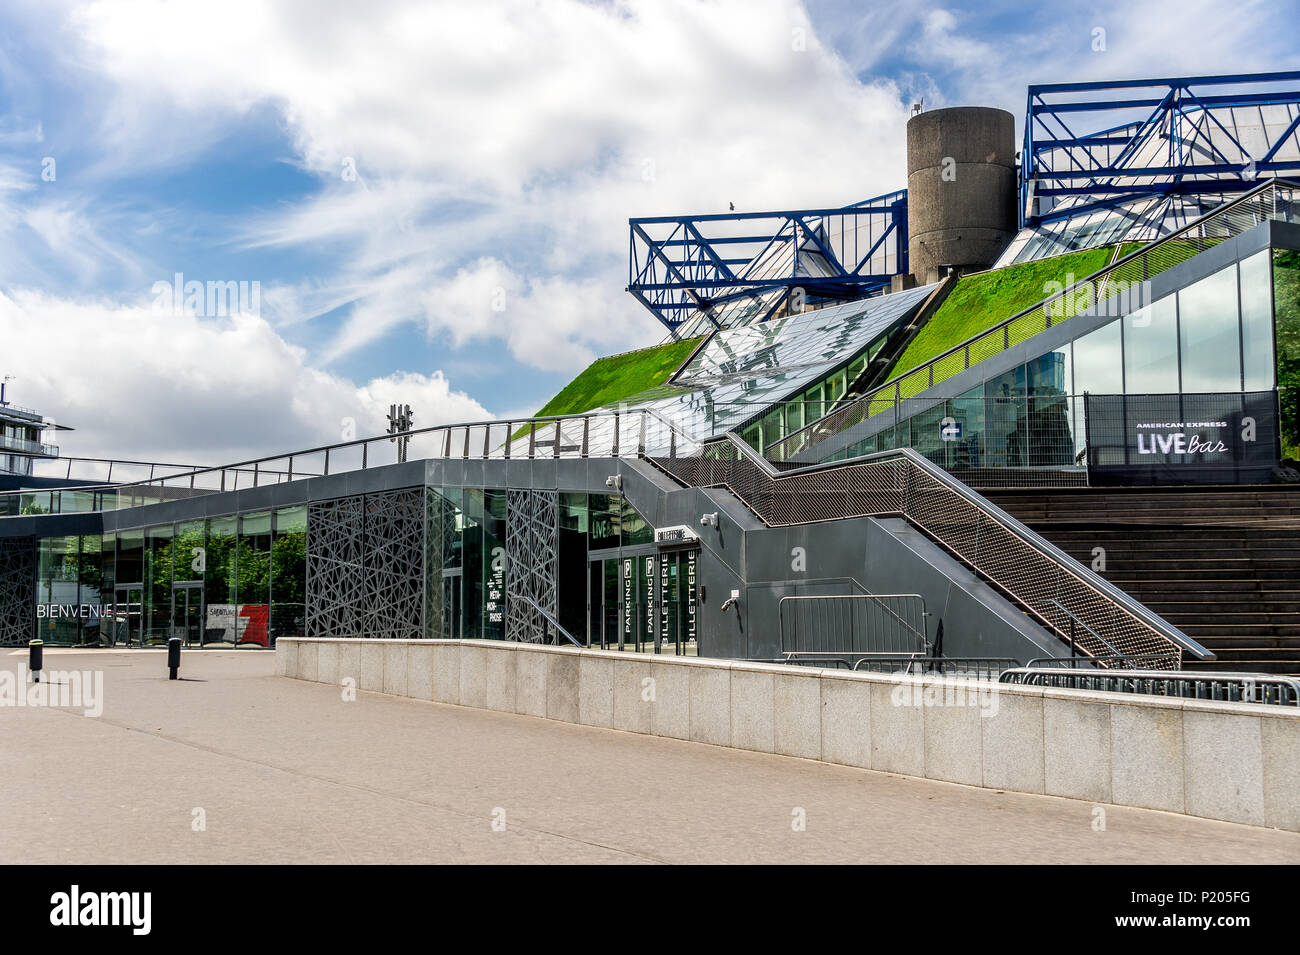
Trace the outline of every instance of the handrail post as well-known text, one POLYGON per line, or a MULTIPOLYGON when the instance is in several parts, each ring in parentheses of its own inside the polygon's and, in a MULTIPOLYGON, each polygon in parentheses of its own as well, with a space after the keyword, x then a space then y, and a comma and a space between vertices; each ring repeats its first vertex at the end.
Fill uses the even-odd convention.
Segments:
POLYGON ((259 475, 259 462, 255 461, 253 469, 253 486, 255 489, 258 485, 259 475))
POLYGON ((288 481, 292 483, 293 477, 293 457, 291 454, 288 459, 288 481))
POLYGON ((324 475, 329 476, 329 470, 330 448, 326 447, 324 454, 324 475))
POLYGON ((510 460, 511 454, 511 446, 513 435, 513 422, 506 421, 506 436, 504 450, 504 460, 510 460))
POLYGON ((638 455, 644 457, 646 448, 647 414, 643 411, 641 415, 640 431, 638 447, 638 455))
POLYGON ((561 434, 561 421, 558 417, 554 422, 555 428, 553 458, 558 459, 560 456, 561 434))
POLYGON ((470 433, 470 427, 468 424, 464 426, 464 434, 462 452, 462 460, 469 459, 470 433))
POLYGON ((361 469, 364 470, 367 468, 368 456, 368 449, 369 441, 364 441, 362 444, 362 462, 361 469))
POLYGON ((528 457, 530 460, 534 459, 536 443, 536 421, 530 421, 529 426, 529 438, 528 457))
POLYGON ((588 458, 589 449, 590 415, 584 415, 583 422, 583 430, 581 448, 581 458, 588 458))
POLYGON ((620 418, 620 412, 616 410, 614 413, 614 427, 612 448, 611 452, 611 456, 615 458, 619 457, 620 418))
POLYGON ((485 460, 489 458, 490 454, 490 446, 491 424, 487 422, 484 426, 484 434, 483 457, 485 460))

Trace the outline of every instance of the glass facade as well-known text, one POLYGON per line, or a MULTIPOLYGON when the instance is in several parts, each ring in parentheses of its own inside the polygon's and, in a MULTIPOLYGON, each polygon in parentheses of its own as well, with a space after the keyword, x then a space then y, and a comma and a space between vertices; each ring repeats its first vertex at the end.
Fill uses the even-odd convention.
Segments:
MULTIPOLYGON (((619 494, 560 492, 557 496, 554 579, 556 619, 576 639, 589 647, 674 654, 696 654, 700 645, 696 629, 699 550, 688 545, 669 551, 656 544, 654 527, 619 494)), ((504 490, 469 488, 430 488, 429 529, 429 575, 430 619, 439 621, 438 635, 448 638, 504 639, 508 563, 512 558, 507 545, 508 498, 504 490)))
POLYGON ((306 562, 306 512, 304 507, 186 522, 100 535, 43 538, 38 546, 36 636, 50 644, 74 646, 143 646, 164 644, 171 636, 180 636, 188 646, 272 646, 279 635, 304 635, 306 562))
MULTIPOLYGON (((1086 440, 1082 395, 1150 395, 1239 394, 1270 390, 1274 378, 1274 287, 1277 303, 1278 376, 1295 375, 1300 363, 1297 306, 1300 301, 1300 253, 1264 250, 997 376, 963 394, 934 405, 930 399, 906 399, 896 413, 892 405, 884 410, 884 421, 896 417, 896 422, 833 456, 838 459, 899 447, 911 447, 949 469, 984 467, 1058 467, 1080 463, 1086 440), (1285 347, 1295 348, 1296 362, 1288 363, 1285 347), (1276 280, 1284 259, 1291 271, 1276 280), (1276 279, 1267 280, 1271 264, 1276 279)), ((1285 445, 1286 397, 1283 393, 1283 432, 1285 445)))

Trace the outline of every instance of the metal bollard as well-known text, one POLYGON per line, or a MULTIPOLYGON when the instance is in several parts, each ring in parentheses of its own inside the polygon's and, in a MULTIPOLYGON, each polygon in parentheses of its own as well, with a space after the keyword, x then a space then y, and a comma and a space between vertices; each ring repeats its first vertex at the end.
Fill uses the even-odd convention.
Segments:
POLYGON ((34 639, 29 642, 29 668, 33 677, 33 682, 40 683, 40 672, 43 666, 43 641, 39 639, 34 639))
POLYGON ((171 637, 168 641, 168 658, 167 663, 170 672, 169 679, 174 680, 178 679, 178 669, 180 664, 181 642, 181 637, 171 637))

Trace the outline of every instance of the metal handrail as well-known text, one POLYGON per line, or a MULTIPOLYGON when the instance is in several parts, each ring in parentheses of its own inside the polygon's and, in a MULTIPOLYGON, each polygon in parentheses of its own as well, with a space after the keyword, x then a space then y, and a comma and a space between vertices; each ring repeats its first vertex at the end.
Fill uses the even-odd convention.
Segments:
MULTIPOLYGON (((1026 607, 1031 614, 1057 633, 1064 633, 1060 624, 1048 618, 1048 606, 1007 582, 1005 565, 995 566, 980 560, 980 526, 975 527, 974 554, 968 552, 970 543, 945 534, 941 516, 919 511, 911 500, 919 478, 935 483, 974 509, 1000 533, 1014 537, 1111 610, 1138 622, 1164 645, 1139 640, 1132 649, 1143 653, 1163 650, 1168 644, 1199 659, 1215 659, 1212 653, 1127 594, 914 451, 906 448, 866 455, 840 462, 812 464, 783 470, 775 467, 733 432, 702 446, 699 458, 647 459, 674 479, 686 485, 726 487, 769 527, 861 516, 899 515, 923 530, 976 571, 1026 607), (829 498, 842 506, 815 516, 796 515, 796 519, 782 519, 769 505, 780 486, 802 481, 820 488, 848 488, 847 483, 811 480, 847 470, 876 471, 889 462, 905 466, 906 473, 891 475, 897 485, 891 491, 902 499, 894 506, 869 507, 871 491, 867 488, 857 496, 863 500, 855 507, 850 493, 839 493, 829 498), (747 465, 759 474, 759 486, 749 489, 738 487, 719 452, 724 450, 736 456, 735 463, 747 465)), ((1112 641, 1105 641, 1106 654, 1118 652, 1112 641)), ((808 506, 823 506, 819 501, 808 506)))
POLYGON ((537 611, 557 632, 553 645, 558 645, 558 636, 563 634, 575 647, 585 648, 585 644, 581 643, 567 631, 551 613, 540 606, 533 598, 520 594, 512 594, 507 592, 507 600, 519 600, 537 611))
POLYGON ((1069 668, 1016 667, 1005 670, 999 677, 1000 683, 1070 688, 1212 700, 1300 706, 1300 678, 1258 673, 1237 673, 1227 672, 1197 673, 1163 670, 1081 670, 1069 668))
MULTIPOLYGON (((429 426, 401 433, 403 437, 434 436, 440 452, 432 457, 469 459, 556 458, 563 457, 562 427, 569 422, 581 424, 581 441, 571 449, 584 459, 592 452, 591 422, 596 421, 613 422, 610 444, 599 444, 601 456, 632 457, 646 454, 648 440, 662 441, 673 454, 690 452, 701 440, 653 409, 599 409, 590 412, 516 420, 500 419, 429 426), (554 426, 549 439, 537 440, 541 426, 554 426), (652 421, 666 430, 652 434, 647 424, 652 421), (460 442, 453 448, 453 435, 460 442), (494 434, 502 440, 493 443, 494 434), (524 446, 511 451, 516 444, 524 446)), ((79 492, 124 495, 140 490, 180 488, 197 493, 215 493, 228 490, 226 476, 252 476, 252 486, 331 474, 331 455, 337 464, 340 450, 361 449, 360 470, 374 466, 367 454, 370 444, 390 442, 393 436, 386 434, 323 446, 277 454, 231 464, 199 468, 145 480, 109 484, 101 483, 49 488, 0 491, 0 503, 13 495, 56 494, 79 492), (294 467, 294 461, 320 455, 323 466, 319 473, 294 467), (287 461, 287 469, 266 469, 263 464, 287 461), (204 480, 220 486, 204 487, 204 480), (270 475, 276 482, 264 480, 270 475)))
MULTIPOLYGON (((1277 192, 1280 188, 1300 188, 1300 183, 1280 178, 1270 180, 1220 205, 1175 231, 1141 247, 1083 278, 916 366, 903 371, 862 395, 841 400, 836 408, 775 442, 763 450, 767 454, 777 453, 780 459, 788 460, 791 455, 790 449, 802 435, 817 435, 829 418, 845 414, 850 408, 866 407, 866 411, 858 421, 870 417, 870 403, 880 401, 887 391, 893 390, 895 403, 903 399, 901 384, 905 380, 924 373, 928 368, 928 388, 938 384, 933 369, 957 354, 966 352, 965 368, 971 367, 969 349, 974 344, 1002 333, 1005 343, 995 354, 1007 349, 1007 331, 1014 323, 1039 312, 1045 313, 1047 329, 1074 316, 1067 314, 1054 323, 1051 318, 1053 304, 1069 300, 1082 289, 1104 282, 1131 263, 1144 258, 1172 243, 1186 239, 1189 234, 1203 230, 1211 221, 1228 215, 1243 205, 1261 199, 1265 193, 1272 192, 1276 216, 1277 192)), ((810 441, 799 445, 799 451, 820 441, 810 441)), ((1149 269, 1144 265, 1143 279, 1149 278, 1149 269)), ((832 429, 825 436, 840 432, 832 429)))
POLYGON ((1125 656, 1120 651, 1098 634, 1075 614, 1065 607, 1057 600, 1053 599, 1050 603, 1069 619, 1069 626, 1068 641, 1072 655, 1076 648, 1075 629, 1076 625, 1082 628, 1097 641, 1111 651, 1109 658, 1115 658, 1125 656))

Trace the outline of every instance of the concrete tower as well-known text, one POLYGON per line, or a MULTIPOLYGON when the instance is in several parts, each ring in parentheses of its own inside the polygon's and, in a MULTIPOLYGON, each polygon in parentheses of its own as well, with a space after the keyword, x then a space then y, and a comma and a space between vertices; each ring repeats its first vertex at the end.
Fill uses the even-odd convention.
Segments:
POLYGON ((916 114, 907 124, 909 248, 910 270, 920 283, 935 281, 946 266, 964 272, 990 267, 1016 232, 1015 118, 1005 110, 983 107, 955 107, 916 114))

